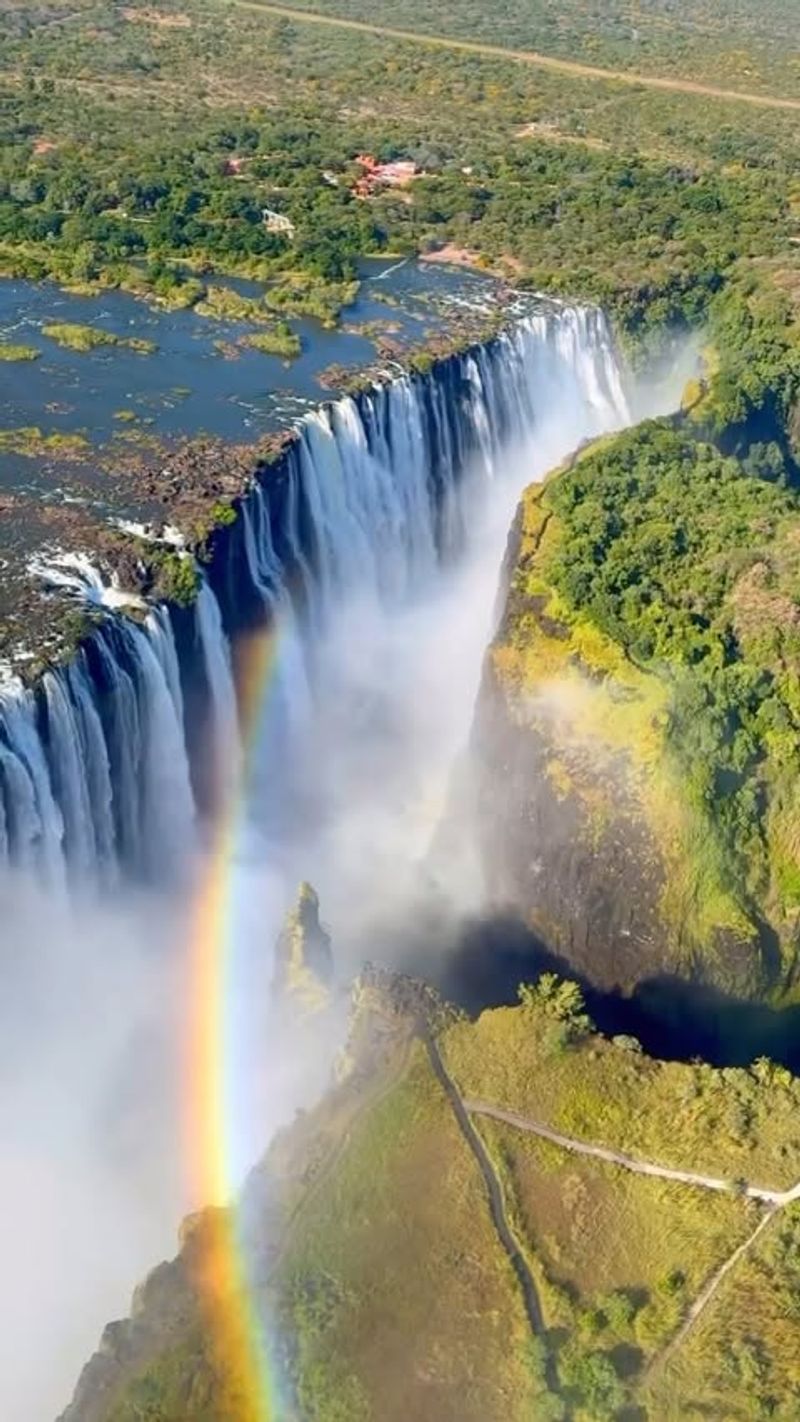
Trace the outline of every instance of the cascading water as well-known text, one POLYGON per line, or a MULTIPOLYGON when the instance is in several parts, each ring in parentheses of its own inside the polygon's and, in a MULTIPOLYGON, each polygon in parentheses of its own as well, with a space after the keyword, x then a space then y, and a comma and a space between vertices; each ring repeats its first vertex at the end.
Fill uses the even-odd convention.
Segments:
MULTIPOLYGON (((429 376, 400 378, 355 399, 346 398, 309 416, 282 458, 245 496, 191 611, 157 607, 141 622, 119 610, 126 600, 117 588, 105 589, 86 559, 50 566, 49 581, 108 608, 102 623, 68 666, 53 668, 30 690, 16 684, 0 693, 0 854, 12 865, 35 869, 54 887, 69 877, 108 884, 121 875, 148 880, 173 877, 194 841, 198 812, 208 807, 207 764, 230 760, 236 740, 230 642, 265 623, 280 625, 277 659, 253 793, 254 814, 270 782, 292 779, 291 745, 307 745, 310 727, 319 739, 319 707, 328 700, 326 639, 345 608, 357 620, 399 610, 428 596, 442 570, 455 565, 474 539, 477 521, 488 519, 486 492, 493 482, 508 486, 503 511, 533 469, 530 457, 520 476, 519 454, 540 445, 534 462, 539 470, 587 436, 626 422, 626 401, 605 322, 597 311, 555 307, 526 318, 489 345, 440 363, 429 376), (511 482, 503 474, 513 456, 517 469, 511 482), (202 711, 203 735, 193 722, 202 711), (559 411, 557 436, 550 417, 559 411)), ((269 794, 274 814, 281 795, 269 794)))
MULTIPOLYGON (((246 752, 248 799, 239 834, 216 836, 225 849, 225 922, 204 925, 224 940, 225 977, 213 1009, 225 1017, 226 1171, 241 1181, 273 1130, 313 1097, 328 1074, 338 1023, 298 1042, 294 1023, 268 1019, 271 944, 299 878, 310 878, 320 893, 342 976, 367 956, 397 965, 418 925, 424 953, 434 951, 425 914, 413 914, 430 876, 428 848, 459 747, 466 744, 508 528, 520 489, 591 434, 625 423, 628 415, 608 332, 599 313, 550 307, 486 346, 324 409, 307 419, 281 457, 254 479, 230 524, 217 530, 194 605, 151 608, 106 578, 85 556, 39 559, 38 573, 59 591, 90 603, 97 625, 67 665, 52 668, 31 687, 6 684, 0 692, 0 861, 24 872, 0 873, 8 990, 2 1049, 12 1085, 3 1094, 5 1213, 15 1224, 4 1255, 9 1349, 21 1353, 7 1415, 31 1421, 55 1413, 105 1318, 119 1315, 134 1278, 170 1249, 175 1218, 211 1200, 183 1175, 185 1096, 198 1090, 182 1057, 193 986, 185 949, 200 909, 190 887, 204 881, 206 826, 238 777, 236 683, 261 668, 259 726, 246 752), (197 870, 186 885, 179 877, 183 863, 197 870), (31 1365, 25 1344, 38 1339, 31 1365)), ((474 885, 463 877, 448 887, 449 903, 470 909, 474 885)), ((182 550, 174 530, 166 535, 173 556, 182 550)))

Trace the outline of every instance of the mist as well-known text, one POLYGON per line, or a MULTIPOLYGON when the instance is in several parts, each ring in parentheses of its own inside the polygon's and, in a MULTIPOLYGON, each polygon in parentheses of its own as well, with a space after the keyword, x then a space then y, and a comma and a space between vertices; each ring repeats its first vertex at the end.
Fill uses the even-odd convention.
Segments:
MULTIPOLYGON (((474 864, 438 862, 434 878, 427 856, 447 803, 454 767, 467 745, 485 650, 494 628, 504 551, 520 491, 610 421, 573 382, 553 381, 543 389, 541 417, 529 440, 505 451, 488 480, 465 473, 461 503, 466 537, 459 557, 394 606, 357 581, 328 611, 323 633, 310 652, 314 698, 291 698, 284 687, 264 709, 253 778, 230 872, 230 947, 226 1010, 236 1058, 228 1064, 232 1186, 242 1182, 277 1126, 323 1090, 344 1024, 345 1000, 323 1032, 278 1031, 268 1009, 274 941, 302 878, 317 889, 342 985, 366 958, 400 967, 419 955, 420 935, 431 953, 446 951, 450 927, 481 909, 482 885, 474 864), (442 933, 431 935, 430 904, 436 903, 442 933), (280 754, 276 750, 276 720, 281 722, 280 754)), ((206 872, 200 855, 179 891, 154 896, 119 890, 111 901, 48 902, 29 881, 9 879, 2 885, 4 994, 0 1008, 0 1122, 5 1155, 0 1198, 4 1231, 0 1411, 15 1422, 40 1422, 62 1411, 106 1321, 126 1313, 134 1284, 162 1258, 172 1256, 181 1215, 205 1203, 186 1148, 186 1100, 193 1083, 185 1049, 191 992, 192 890, 206 872)), ((671 408, 676 380, 637 397, 637 409, 671 408)), ((289 667, 309 658, 296 643, 297 629, 287 621, 279 638, 289 667)))
POLYGON ((185 1193, 176 1132, 179 1116, 179 1066, 173 1029, 177 1017, 180 959, 170 951, 177 926, 169 906, 130 898, 123 908, 48 903, 29 881, 19 880, 3 885, 2 1000, 0 1007, 0 1134, 3 1144, 0 1205, 4 1268, 0 1274, 0 1310, 4 1319, 0 1349, 0 1402, 4 1416, 26 1422, 54 1417, 65 1406, 82 1362, 93 1352, 103 1322, 124 1306, 139 1270, 169 1253, 185 1193))

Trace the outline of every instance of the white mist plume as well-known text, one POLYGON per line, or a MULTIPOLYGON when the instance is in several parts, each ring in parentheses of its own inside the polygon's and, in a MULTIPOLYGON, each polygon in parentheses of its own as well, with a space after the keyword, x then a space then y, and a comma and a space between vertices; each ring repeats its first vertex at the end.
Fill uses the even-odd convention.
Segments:
MULTIPOLYGON (((187 1050, 194 953, 189 912, 159 895, 118 894, 113 904, 48 902, 29 880, 7 880, 3 887, 2 998, 0 1005, 0 1232, 3 1266, 0 1276, 0 1415, 16 1422, 46 1422, 62 1412, 107 1320, 127 1314, 134 1287, 154 1265, 176 1253, 178 1221, 189 1211, 211 1203, 187 1142, 187 1094, 197 1088, 187 1050)), ((249 946, 232 983, 228 1011, 241 1020, 233 1071, 248 1129, 231 1170, 239 1180, 277 1128, 324 1086, 341 1032, 341 1013, 308 1031, 278 1028, 269 1009, 273 938, 263 925, 280 923, 283 888, 271 875, 244 867, 232 875, 243 914, 231 930, 249 946)))
POLYGON ((3 1269, 0 1273, 0 1412, 16 1422, 42 1422, 59 1412, 68 1399, 79 1363, 95 1347, 103 1309, 119 1311, 145 1259, 159 1257, 169 1249, 184 1192, 175 1129, 178 1118, 176 1043, 171 1029, 177 1018, 179 959, 169 956, 170 929, 162 905, 137 902, 91 910, 48 902, 27 881, 4 884, 2 955, 3 996, 0 1005, 0 1135, 3 1157, 0 1194, 3 1269))

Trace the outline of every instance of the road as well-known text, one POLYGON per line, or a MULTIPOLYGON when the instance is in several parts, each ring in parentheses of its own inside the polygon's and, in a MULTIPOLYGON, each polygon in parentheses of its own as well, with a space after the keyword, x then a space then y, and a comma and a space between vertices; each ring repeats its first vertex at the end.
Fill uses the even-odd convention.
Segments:
POLYGON ((613 82, 628 86, 698 96, 764 108, 794 111, 800 111, 800 99, 721 88, 686 79, 646 74, 633 71, 610 69, 544 54, 538 51, 514 49, 482 42, 429 34, 270 3, 260 0, 230 0, 231 4, 243 9, 260 12, 299 23, 323 25, 431 47, 484 55, 503 59, 588 80, 613 82))

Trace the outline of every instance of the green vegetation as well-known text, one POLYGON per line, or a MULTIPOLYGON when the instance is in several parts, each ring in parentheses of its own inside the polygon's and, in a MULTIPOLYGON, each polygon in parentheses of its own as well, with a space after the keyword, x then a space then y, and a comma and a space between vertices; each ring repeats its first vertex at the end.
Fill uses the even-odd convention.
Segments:
POLYGON ((78 432, 66 434, 58 433, 46 434, 37 426, 0 430, 0 452, 23 455, 30 458, 50 456, 66 459, 82 457, 90 446, 87 436, 78 432))
POLYGON ((203 298, 195 307, 197 314, 223 320, 234 321, 269 322, 271 318, 260 299, 243 296, 231 288, 218 285, 209 285, 205 291, 203 298))
MULTIPOLYGON (((117 286, 156 303, 258 328, 219 347, 232 358, 243 346, 292 359, 301 347, 286 318, 314 318, 331 328, 355 298, 364 255, 432 253, 446 245, 522 286, 602 302, 631 351, 648 353, 672 329, 707 327, 707 374, 686 393, 683 416, 598 443, 525 500, 511 602, 492 658, 518 727, 535 728, 548 747, 543 775, 559 803, 578 802, 587 857, 635 829, 658 901, 660 968, 698 968, 736 991, 796 995, 800 957, 800 399, 798 238, 800 138, 796 112, 559 73, 504 57, 321 27, 214 0, 113 5, 107 0, 7 0, 0 8, 0 272, 89 292, 117 286), (422 171, 408 189, 355 196, 356 153, 412 158, 422 171), (222 277, 258 281, 264 296, 242 297, 222 277)), ((382 1004, 378 1066, 351 1053, 351 1076, 277 1142, 259 1176, 272 1191, 264 1213, 283 1241, 258 1274, 285 1344, 282 1360, 303 1422, 385 1422, 388 1397, 417 1422, 595 1422, 599 1419, 795 1418, 800 1404, 796 1360, 798 1216, 784 1210, 737 1267, 674 1357, 659 1362, 706 1281, 752 1232, 759 1208, 734 1189, 714 1195, 573 1154, 498 1120, 474 1117, 542 1302, 545 1334, 532 1337, 516 1278, 495 1233, 475 1159, 407 1021, 390 1046, 392 1011, 382 1004)), ((649 1060, 632 1039, 597 1039, 576 986, 548 977, 520 989, 520 1005, 444 1028, 441 1052, 462 1093, 513 1108, 576 1138, 695 1171, 786 1188, 798 1178, 798 1083, 767 1060, 730 1072, 649 1060)), ((307 0, 331 13, 762 93, 796 94, 795 18, 786 0, 681 2, 623 3, 449 0, 434 9, 418 0, 307 0)), ((191 1268, 176 1306, 123 1359, 126 1388, 108 1403, 108 1422, 251 1422, 237 1367, 211 1338, 191 1268)), ((200 586, 192 559, 158 549, 148 554, 154 594, 188 606, 200 586)), ((2 452, 67 459, 85 450, 84 436, 0 431, 2 452)), ((55 324, 43 334, 74 350, 154 347, 90 327, 55 324)), ((201 492, 190 505, 199 540, 237 518, 230 502, 205 503, 201 492)), ((296 950, 290 964, 312 1002, 323 1004, 296 950)), ((411 369, 427 371, 438 351, 410 351, 411 369)), ((158 1303, 146 1290, 138 1317, 158 1303)))
MULTIPOLYGON (((793 289, 800 139, 795 115, 692 95, 647 91, 533 69, 494 56, 424 48, 374 36, 281 20, 255 9, 188 0, 177 24, 161 23, 146 5, 77 7, 62 25, 60 0, 47 0, 38 23, 13 4, 0 11, 0 31, 7 59, 0 168, 0 270, 88 287, 119 285, 168 305, 208 304, 208 273, 238 274, 269 283, 268 305, 279 315, 313 315, 330 324, 352 297, 356 260, 366 254, 419 252, 451 242, 524 284, 603 301, 630 337, 640 342, 666 323, 702 321, 712 295, 757 258, 776 285, 793 289), (425 173, 403 193, 388 190, 362 202, 351 194, 354 155, 367 148, 382 157, 410 156, 425 173), (293 223, 293 235, 267 230, 263 209, 277 210, 293 223)), ((429 20, 447 29, 457 9, 468 30, 477 20, 474 4, 463 1, 429 20)), ((558 34, 563 45, 582 23, 582 6, 573 5, 558 34)), ((411 0, 391 21, 418 21, 411 0)), ((508 4, 509 43, 515 43, 512 4, 508 4)), ((605 33, 596 16, 584 33, 605 33)))
POLYGON ((196 598, 200 587, 199 573, 193 558, 189 555, 176 553, 162 553, 155 557, 151 551, 149 558, 155 569, 156 575, 154 593, 156 597, 173 602, 181 606, 190 606, 196 598))
POLYGON ((652 423, 592 447, 544 485, 527 492, 508 617, 493 654, 502 682, 541 694, 541 704, 528 702, 528 721, 543 731, 550 749, 548 771, 556 794, 582 802, 586 833, 601 840, 620 823, 619 787, 624 785, 628 814, 640 817, 661 867, 661 931, 676 959, 698 951, 721 982, 747 988, 790 990, 798 960, 800 881, 795 865, 800 819, 796 793, 800 720, 800 641, 798 605, 800 506, 796 492, 795 413, 800 385, 800 348, 783 301, 757 287, 748 300, 733 290, 714 300, 710 327, 717 351, 708 379, 689 399, 689 413, 677 421, 652 423), (762 978, 756 948, 766 928, 782 952, 762 978), (560 718, 551 716, 550 695, 559 695, 560 718), (750 945, 744 961, 734 945, 750 945))
POLYGON ((279 356, 287 360, 295 359, 301 352, 301 339, 285 322, 279 321, 268 331, 252 333, 244 337, 241 344, 264 354, 279 356))
MULTIPOLYGON (((519 1285, 495 1229, 474 1157, 407 1016, 388 989, 358 996, 345 1077, 324 1101, 277 1138, 249 1187, 283 1242, 280 1252, 266 1255, 260 1284, 280 1338, 291 1422, 379 1422, 411 1415, 422 1422, 612 1421, 645 1414, 654 1418, 751 1417, 754 1397, 781 1399, 772 1415, 789 1422, 800 1400, 795 1367, 793 1291, 798 1285, 797 1215, 787 1206, 733 1269, 687 1338, 662 1359, 707 1281, 752 1234, 760 1217, 758 1207, 740 1197, 644 1176, 557 1147, 508 1125, 473 1114, 540 1300, 545 1331, 532 1334, 519 1285)), ((750 1071, 718 1072, 706 1067, 658 1063, 592 1035, 577 988, 550 977, 521 989, 522 1006, 486 1012, 474 1023, 443 1014, 438 1042, 460 1093, 520 1110, 586 1141, 602 1142, 665 1165, 687 1165, 777 1184, 800 1176, 796 1123, 800 1084, 763 1063, 750 1071), (552 1024, 577 1024, 567 1044, 552 1041, 552 1024)), ((186 1274, 210 1277, 196 1251, 184 1250, 170 1284, 148 1285, 128 1342, 122 1338, 120 1390, 100 1422, 130 1422, 150 1414, 163 1422, 200 1418, 226 1417, 238 1387, 235 1357, 213 1356, 207 1332, 179 1288, 186 1274)), ((246 1399, 238 1395, 239 1416, 250 1418, 246 1399)))
POLYGON ((586 0, 560 0, 557 12, 547 0, 500 0, 489 13, 480 0, 448 0, 434 9, 419 0, 292 0, 290 7, 435 35, 443 35, 521 50, 529 49, 609 68, 692 78, 719 87, 796 96, 799 53, 792 6, 785 0, 765 0, 755 12, 747 0, 703 0, 700 4, 676 5, 664 0, 632 8, 628 0, 609 0, 598 6, 586 0))
POLYGON ((295 316, 313 317, 329 328, 335 326, 342 310, 354 302, 359 288, 358 281, 324 282, 315 277, 294 275, 268 289, 265 296, 266 303, 272 310, 295 316))
POLYGON ((720 1415, 731 1418, 731 1422, 750 1422, 754 1418, 774 1418, 781 1422, 792 1422, 800 1404, 796 1370, 792 1360, 797 1327, 796 1294, 796 1264, 800 1233, 800 1217, 795 1205, 779 1217, 720 1290, 717 1308, 707 1313, 649 1391, 653 1414, 666 1422, 720 1415), (679 1398, 690 1405, 680 1410, 679 1398))
POLYGON ((236 509, 230 504, 220 501, 212 505, 209 511, 209 519, 213 527, 224 527, 232 525, 236 520, 237 516, 236 509))
POLYGON ((40 358, 41 352, 38 348, 22 344, 16 344, 0 342, 0 362, 31 362, 40 358))
MULTIPOLYGON (((447 1066, 465 1097, 495 1103, 547 1123, 564 1134, 622 1151, 633 1157, 733 1180, 742 1178, 779 1189, 793 1185, 800 1176, 800 1154, 795 1125, 800 1093, 800 1083, 786 1070, 762 1059, 749 1068, 717 1070, 707 1065, 659 1061, 587 1032, 583 1025, 567 1039, 553 1029, 552 990, 569 995, 571 1015, 585 1013, 576 985, 546 977, 540 980, 546 996, 523 994, 522 1006, 485 1011, 476 1022, 457 1022, 441 1040, 447 1066)), ((526 1135, 530 1147, 549 1156, 557 1147, 526 1135)), ((619 1177, 615 1169, 593 1161, 591 1165, 619 1177)), ((586 1258, 581 1267, 591 1270, 594 1261, 586 1258)), ((718 1198, 712 1208, 722 1208, 718 1198)))
POLYGON ((42 329, 42 334, 53 340, 59 345, 72 351, 84 353, 100 348, 109 347, 123 347, 142 355, 153 354, 157 348, 154 342, 141 338, 120 336, 114 333, 86 325, 67 323, 46 324, 42 329))

